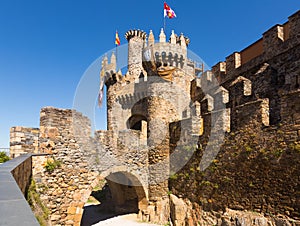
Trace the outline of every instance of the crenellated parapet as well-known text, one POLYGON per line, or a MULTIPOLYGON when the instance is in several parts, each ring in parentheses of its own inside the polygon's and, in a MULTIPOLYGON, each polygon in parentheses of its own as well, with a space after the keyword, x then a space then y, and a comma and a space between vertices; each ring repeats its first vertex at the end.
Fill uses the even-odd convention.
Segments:
POLYGON ((263 37, 241 51, 232 53, 227 57, 225 62, 220 62, 212 67, 213 73, 217 76, 218 80, 222 83, 230 79, 238 73, 244 70, 261 62, 270 60, 276 56, 287 51, 292 48, 296 47, 300 42, 299 34, 300 32, 300 10, 288 18, 288 22, 282 24, 278 24, 263 33, 263 37))
POLYGON ((185 37, 182 33, 180 36, 176 35, 173 30, 168 42, 166 41, 167 39, 163 29, 161 29, 158 39, 160 41, 156 42, 152 30, 150 31, 148 40, 147 47, 144 48, 143 52, 144 57, 144 61, 154 61, 158 66, 162 65, 167 66, 174 66, 183 69, 187 64, 187 47, 190 42, 189 38, 185 37))
POLYGON ((128 69, 127 74, 130 78, 134 79, 138 78, 143 75, 144 77, 146 73, 143 67, 143 61, 142 52, 145 45, 145 41, 147 36, 145 32, 140 30, 129 30, 126 34, 125 36, 128 41, 128 69))
MULTIPOLYGON (((131 83, 137 83, 142 77, 147 81, 147 76, 161 76, 160 71, 169 68, 179 69, 182 72, 173 73, 172 77, 177 77, 181 80, 187 80, 186 82, 190 81, 200 73, 203 72, 204 67, 203 62, 196 62, 187 58, 187 48, 190 42, 190 39, 182 34, 178 35, 173 31, 168 39, 162 28, 158 37, 157 36, 158 41, 155 41, 156 39, 151 29, 147 40, 147 34, 141 30, 130 30, 124 35, 128 41, 128 69, 124 76, 120 71, 116 72, 116 58, 113 52, 109 61, 107 56, 103 57, 101 75, 105 77, 105 84, 108 86, 114 85, 116 90, 120 90, 125 85, 131 83), (179 78, 180 73, 184 73, 188 75, 188 77, 179 78)), ((180 82, 184 81, 175 81, 180 82)))
MULTIPOLYGON (((191 86, 191 97, 194 105, 199 105, 198 110, 200 118, 203 123, 202 124, 201 131, 203 131, 203 135, 207 135, 211 130, 213 126, 219 130, 226 132, 233 131, 246 127, 250 127, 254 129, 259 129, 263 126, 269 126, 270 122, 270 116, 276 109, 271 105, 272 109, 270 109, 269 99, 265 96, 259 96, 257 93, 257 87, 253 87, 253 85, 258 85, 256 81, 254 83, 246 77, 240 76, 233 80, 228 84, 224 84, 226 87, 220 85, 211 71, 206 71, 201 77, 193 80, 191 86)), ((259 70, 265 70, 265 66, 259 70)))
POLYGON ((142 38, 140 39, 144 40, 148 37, 147 36, 146 32, 145 32, 141 30, 130 30, 126 32, 125 37, 129 42, 131 38, 135 37, 142 38))
POLYGON ((104 56, 101 63, 102 64, 101 73, 107 74, 105 73, 107 73, 111 74, 116 72, 116 57, 114 53, 115 52, 113 52, 110 58, 110 62, 108 59, 107 55, 104 56))
POLYGON ((109 62, 108 57, 106 54, 103 58, 101 63, 100 80, 102 80, 102 76, 107 84, 112 84, 120 80, 122 76, 120 73, 120 71, 116 72, 116 69, 117 65, 115 53, 113 52, 110 57, 110 61, 109 62))

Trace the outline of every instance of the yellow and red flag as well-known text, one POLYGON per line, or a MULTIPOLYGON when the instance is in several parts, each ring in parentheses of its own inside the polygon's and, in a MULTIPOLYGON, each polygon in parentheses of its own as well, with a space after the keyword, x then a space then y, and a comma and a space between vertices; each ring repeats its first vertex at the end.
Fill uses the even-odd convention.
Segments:
POLYGON ((118 47, 120 44, 120 39, 117 31, 116 32, 115 39, 115 43, 118 47))
POLYGON ((171 19, 171 18, 175 18, 176 16, 175 12, 173 12, 175 11, 171 9, 169 5, 165 2, 164 3, 164 17, 166 17, 166 16, 171 19))

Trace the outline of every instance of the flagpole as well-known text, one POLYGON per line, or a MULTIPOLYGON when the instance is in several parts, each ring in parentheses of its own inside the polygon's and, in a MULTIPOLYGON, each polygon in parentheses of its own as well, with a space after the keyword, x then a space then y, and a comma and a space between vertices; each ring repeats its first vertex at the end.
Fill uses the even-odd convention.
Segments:
MULTIPOLYGON (((163 26, 165 32, 166 30, 166 22, 165 13, 165 9, 164 7, 163 20, 163 26)), ((165 5, 165 0, 164 3, 165 5)))
POLYGON ((115 48, 116 50, 116 73, 118 70, 118 46, 117 44, 115 48))
MULTIPOLYGON (((118 45, 119 44, 115 43, 116 47, 115 46, 116 51, 115 49, 116 53, 116 73, 118 70, 118 45)), ((118 32, 116 29, 116 34, 118 34, 118 32)))

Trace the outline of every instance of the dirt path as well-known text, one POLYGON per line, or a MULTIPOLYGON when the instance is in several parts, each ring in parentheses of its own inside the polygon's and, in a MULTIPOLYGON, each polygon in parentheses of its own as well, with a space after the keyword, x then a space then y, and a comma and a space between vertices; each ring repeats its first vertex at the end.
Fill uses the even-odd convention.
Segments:
POLYGON ((137 214, 130 214, 120 215, 116 216, 116 214, 112 213, 106 209, 101 208, 101 205, 97 203, 91 203, 86 205, 85 205, 84 209, 83 218, 82 216, 81 226, 159 226, 156 224, 152 224, 140 222, 137 217, 137 214))
POLYGON ((152 224, 140 222, 138 222, 136 214, 126 214, 128 215, 124 215, 111 218, 100 222, 96 224, 93 225, 95 226, 157 226, 157 224, 152 224))

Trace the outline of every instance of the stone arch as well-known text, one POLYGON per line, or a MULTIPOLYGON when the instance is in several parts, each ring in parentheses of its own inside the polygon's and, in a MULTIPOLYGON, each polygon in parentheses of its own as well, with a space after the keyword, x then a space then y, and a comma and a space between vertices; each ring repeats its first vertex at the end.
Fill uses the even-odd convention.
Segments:
POLYGON ((143 123, 143 122, 147 122, 147 118, 146 117, 142 115, 136 114, 137 115, 132 115, 128 120, 128 128, 131 129, 142 131, 143 123))
POLYGON ((84 189, 76 191, 73 196, 74 202, 71 203, 71 207, 69 207, 68 212, 68 217, 66 218, 73 219, 75 221, 74 225, 83 225, 81 226, 89 225, 96 223, 102 218, 96 219, 92 219, 97 221, 89 222, 89 218, 90 216, 86 217, 86 215, 90 215, 86 209, 85 205, 87 202, 95 187, 99 185, 100 181, 104 179, 99 175, 101 174, 94 172, 96 173, 91 173, 94 175, 90 175, 93 179, 88 188, 89 189, 84 189), (74 215, 72 215, 72 211, 74 211, 74 215), (73 203, 76 205, 72 206, 72 204, 73 203), (76 221, 79 219, 79 222, 76 221))
POLYGON ((132 106, 131 111, 130 117, 128 118, 127 123, 127 128, 132 129, 132 128, 136 122, 143 121, 147 122, 147 110, 145 107, 147 104, 148 97, 145 97, 141 96, 141 98, 132 106))
POLYGON ((105 178, 107 182, 111 192, 112 197, 115 210, 118 213, 139 213, 137 212, 142 211, 147 210, 148 202, 145 189, 140 180, 135 176, 131 173, 124 171, 119 171, 111 173, 105 178))
MULTIPOLYGON (((128 172, 126 166, 118 166, 109 169, 100 173, 94 173, 94 180, 90 184, 88 189, 78 191, 73 197, 78 205, 71 207, 70 210, 73 208, 76 213, 73 217, 79 219, 80 222, 75 225, 90 225, 90 222, 94 224, 100 221, 108 218, 109 217, 102 218, 102 216, 95 216, 91 220, 89 214, 85 215, 86 214, 86 210, 84 206, 87 202, 95 187, 98 186, 101 180, 106 180, 112 198, 112 202, 109 202, 109 206, 112 213, 111 217, 121 214, 132 213, 138 213, 147 210, 148 204, 148 196, 147 185, 136 175, 132 172, 128 172), (83 209, 80 212, 79 209, 83 209)), ((95 206, 96 211, 92 210, 93 213, 98 213, 100 209, 95 206)), ((105 210, 109 207, 106 205, 105 204, 105 210)))
POLYGON ((135 102, 131 109, 131 116, 135 115, 139 115, 145 118, 146 118, 147 114, 147 109, 144 107, 147 106, 148 97, 147 96, 145 97, 142 96, 139 100, 137 100, 136 104, 135 102))

